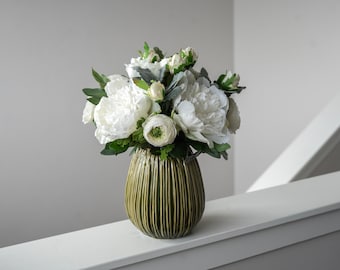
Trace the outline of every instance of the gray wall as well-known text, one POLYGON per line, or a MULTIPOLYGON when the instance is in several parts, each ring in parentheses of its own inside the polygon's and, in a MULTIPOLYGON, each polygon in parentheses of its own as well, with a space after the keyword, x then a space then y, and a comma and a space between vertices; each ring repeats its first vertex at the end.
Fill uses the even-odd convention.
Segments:
POLYGON ((242 127, 235 138, 235 165, 234 169, 235 189, 236 193, 242 193, 252 184, 273 161, 340 90, 338 81, 340 69, 340 37, 339 33, 340 19, 340 2, 336 0, 317 1, 299 0, 276 1, 266 0, 253 1, 249 0, 239 0, 234 2, 234 47, 235 69, 241 74, 241 78, 248 87, 245 94, 238 98, 243 120, 242 127))
MULTIPOLYGON (((0 120, 1 124, 0 145, 0 162, 1 166, 0 187, 0 247, 12 244, 106 223, 126 218, 123 206, 125 177, 130 158, 128 154, 116 157, 104 157, 99 154, 102 147, 95 139, 93 126, 84 126, 81 122, 82 111, 85 103, 81 88, 97 86, 91 76, 91 66, 105 74, 124 74, 124 64, 137 55, 137 50, 141 49, 144 41, 162 48, 170 54, 187 46, 193 46, 199 53, 198 67, 205 66, 213 78, 232 66, 233 34, 233 8, 232 1, 215 0, 211 1, 178 0, 170 1, 149 0, 139 1, 124 0, 112 1, 55 1, 47 0, 17 1, 3 0, 0 4, 0 81, 1 93, 0 120)), ((200 160, 205 181, 207 198, 211 199, 231 195, 233 188, 232 159, 228 162, 203 156, 200 160)))

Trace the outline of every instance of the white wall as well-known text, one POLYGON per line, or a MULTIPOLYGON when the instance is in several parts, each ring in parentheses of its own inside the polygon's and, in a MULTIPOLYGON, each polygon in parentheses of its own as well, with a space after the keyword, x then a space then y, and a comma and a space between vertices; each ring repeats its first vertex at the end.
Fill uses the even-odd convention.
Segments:
MULTIPOLYGON (((144 41, 162 48, 170 54, 186 46, 193 46, 200 55, 197 67, 205 66, 214 78, 232 64, 232 1, 215 0, 211 1, 178 0, 172 1, 147 0, 141 1, 122 0, 116 1, 57 1, 45 0, 19 1, 3 0, 0 4, 0 35, 1 41, 0 60, 0 85, 1 93, 0 120, 1 124, 0 143, 0 247, 47 236, 106 223, 125 218, 123 203, 125 177, 129 162, 129 156, 103 157, 99 153, 102 148, 93 136, 94 128, 80 123, 85 98, 80 89, 97 86, 91 77, 91 66, 104 74, 124 73, 124 66, 142 47, 144 41)), ((205 182, 208 199, 225 196, 232 193, 232 161, 227 162, 205 157, 200 159, 205 182)))
POLYGON ((243 121, 241 128, 235 138, 235 165, 234 169, 236 193, 244 192, 285 148, 340 90, 338 81, 340 70, 340 56, 339 52, 340 44, 340 2, 335 0, 317 1, 298 0, 279 1, 261 0, 257 1, 239 0, 234 3, 234 59, 235 70, 241 74, 241 80, 248 87, 238 99, 243 121))

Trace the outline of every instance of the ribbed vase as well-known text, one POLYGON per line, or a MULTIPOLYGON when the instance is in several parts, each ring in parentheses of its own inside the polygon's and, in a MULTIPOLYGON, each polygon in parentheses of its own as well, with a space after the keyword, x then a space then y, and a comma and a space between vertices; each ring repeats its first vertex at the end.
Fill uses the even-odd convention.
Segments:
POLYGON ((125 193, 125 207, 129 218, 134 225, 145 234, 155 238, 169 239, 182 237, 190 233, 192 229, 200 220, 204 211, 205 203, 205 196, 203 183, 199 165, 195 157, 187 161, 179 159, 169 158, 166 160, 161 160, 159 156, 151 154, 149 150, 137 149, 132 158, 130 164, 127 177, 125 193))

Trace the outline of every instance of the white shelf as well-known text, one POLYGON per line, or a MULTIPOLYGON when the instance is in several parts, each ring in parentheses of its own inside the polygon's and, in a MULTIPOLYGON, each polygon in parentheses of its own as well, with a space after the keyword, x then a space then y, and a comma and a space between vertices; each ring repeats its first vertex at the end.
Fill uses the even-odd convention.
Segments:
POLYGON ((340 172, 330 174, 259 191, 225 198, 208 202, 203 218, 190 236, 174 240, 158 240, 143 235, 127 220, 20 244, 0 249, 0 269, 10 270, 14 269, 37 270, 42 269, 57 270, 70 269, 112 269, 120 267, 127 269, 181 269, 207 269, 230 263, 282 247, 340 230, 340 172))

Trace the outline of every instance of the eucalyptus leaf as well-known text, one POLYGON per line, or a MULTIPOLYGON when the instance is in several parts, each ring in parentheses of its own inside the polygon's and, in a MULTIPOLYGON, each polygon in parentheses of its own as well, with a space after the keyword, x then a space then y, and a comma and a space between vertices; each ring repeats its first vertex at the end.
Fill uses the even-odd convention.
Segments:
POLYGON ((171 83, 169 85, 166 90, 166 93, 170 91, 176 86, 183 77, 184 76, 184 72, 180 72, 176 74, 175 74, 172 79, 171 83))
POLYGON ((166 100, 166 101, 175 99, 176 97, 182 93, 184 89, 180 86, 178 86, 176 87, 166 94, 164 99, 166 100))
POLYGON ((228 156, 227 152, 222 152, 221 154, 224 159, 227 160, 228 160, 228 156))
POLYGON ((140 75, 143 80, 149 84, 153 83, 151 82, 153 81, 157 81, 160 79, 158 78, 148 69, 140 68, 141 67, 136 67, 135 69, 140 75))
POLYGON ((210 81, 210 80, 207 70, 205 68, 201 68, 200 72, 199 77, 203 77, 207 79, 208 79, 209 83, 210 81))

